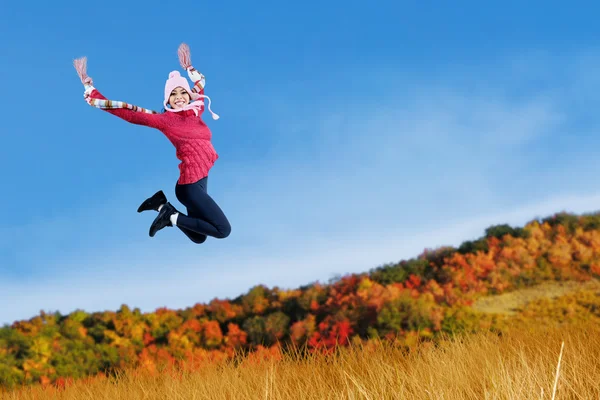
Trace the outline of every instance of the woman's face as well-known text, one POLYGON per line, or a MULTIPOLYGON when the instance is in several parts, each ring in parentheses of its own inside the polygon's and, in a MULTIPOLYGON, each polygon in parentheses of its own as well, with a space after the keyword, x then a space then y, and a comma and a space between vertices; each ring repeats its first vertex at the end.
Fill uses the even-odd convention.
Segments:
POLYGON ((173 109, 177 109, 182 108, 187 105, 190 101, 190 95, 183 87, 178 87, 172 90, 169 100, 169 103, 173 109))

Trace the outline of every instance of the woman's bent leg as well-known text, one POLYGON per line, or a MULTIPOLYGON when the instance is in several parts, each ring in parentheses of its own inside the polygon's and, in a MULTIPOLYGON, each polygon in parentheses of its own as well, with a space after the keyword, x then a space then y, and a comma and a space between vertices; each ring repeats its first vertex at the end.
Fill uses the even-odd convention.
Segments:
MULTIPOLYGON (((201 180, 192 184, 176 185, 176 195, 178 199, 188 210, 189 215, 179 214, 177 220, 177 226, 193 241, 186 231, 191 231, 201 235, 210 236, 217 238, 225 238, 229 236, 231 232, 231 225, 221 209, 206 191, 207 177, 201 180)), ((199 240, 199 236, 193 236, 199 240)))

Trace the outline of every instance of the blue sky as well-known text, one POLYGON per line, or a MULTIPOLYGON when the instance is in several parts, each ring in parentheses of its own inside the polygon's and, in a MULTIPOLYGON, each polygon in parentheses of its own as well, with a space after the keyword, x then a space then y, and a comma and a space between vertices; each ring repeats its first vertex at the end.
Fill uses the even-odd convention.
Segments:
POLYGON ((1 129, 0 166, 2 181, 0 243, 0 324, 32 317, 41 311, 112 310, 123 304, 149 311, 164 306, 178 308, 244 293, 255 284, 292 287, 413 257, 429 246, 454 245, 481 235, 487 226, 498 223, 520 224, 558 211, 591 212, 600 208, 598 138, 600 94, 600 32, 593 3, 569 7, 563 2, 461 2, 460 6, 435 2, 378 2, 376 7, 358 1, 302 2, 193 2, 180 6, 151 2, 95 2, 5 3, 0 18, 1 129), (151 239, 146 232, 155 214, 135 212, 140 202, 160 188, 179 207, 173 192, 178 172, 174 148, 159 131, 130 124, 87 105, 71 60, 87 55, 89 74, 105 96, 159 110, 164 82, 171 70, 180 70, 176 50, 182 41, 191 47, 193 65, 207 76, 206 92, 221 120, 205 117, 220 157, 209 176, 209 192, 230 218, 233 233, 225 240, 210 239, 199 247, 175 229, 165 229, 151 239))

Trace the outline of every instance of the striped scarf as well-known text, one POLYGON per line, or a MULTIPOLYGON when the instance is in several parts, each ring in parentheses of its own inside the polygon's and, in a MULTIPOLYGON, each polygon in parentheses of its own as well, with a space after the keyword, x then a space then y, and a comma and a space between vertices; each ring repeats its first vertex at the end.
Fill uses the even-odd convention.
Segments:
POLYGON ((90 97, 89 94, 95 88, 92 86, 86 86, 86 91, 84 95, 88 104, 94 107, 102 109, 119 109, 123 108, 138 112, 142 112, 150 114, 158 114, 158 112, 141 107, 121 101, 97 99, 90 97))
MULTIPOLYGON (((74 66, 85 88, 84 97, 87 103, 94 107, 102 109, 128 109, 137 112, 142 112, 150 114, 158 114, 158 112, 121 101, 98 99, 91 98, 90 94, 94 89, 92 78, 87 75, 87 57, 82 57, 73 61, 74 66)), ((186 44, 182 43, 178 49, 178 55, 181 66, 187 70, 197 71, 191 66, 191 57, 189 48, 186 44)), ((204 105, 204 100, 197 100, 192 102, 182 109, 174 110, 168 109, 167 111, 177 112, 192 109, 197 116, 200 110, 204 105)), ((205 83, 204 75, 200 74, 200 78, 192 90, 194 93, 202 93, 205 83)), ((219 116, 210 109, 210 98, 203 94, 199 94, 199 98, 208 98, 208 109, 214 120, 219 119, 219 116)))

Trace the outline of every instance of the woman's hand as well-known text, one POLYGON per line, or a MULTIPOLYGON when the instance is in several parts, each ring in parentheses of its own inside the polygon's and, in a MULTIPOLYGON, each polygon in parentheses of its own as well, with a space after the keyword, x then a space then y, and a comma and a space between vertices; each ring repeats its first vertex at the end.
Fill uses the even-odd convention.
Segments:
POLYGON ((85 88, 84 94, 83 95, 86 102, 91 105, 91 101, 92 99, 90 95, 93 90, 95 90, 94 86, 90 85, 86 85, 85 88))
POLYGON ((199 72, 192 66, 191 66, 187 68, 188 74, 188 75, 191 81, 195 83, 203 79, 203 75, 199 72))

